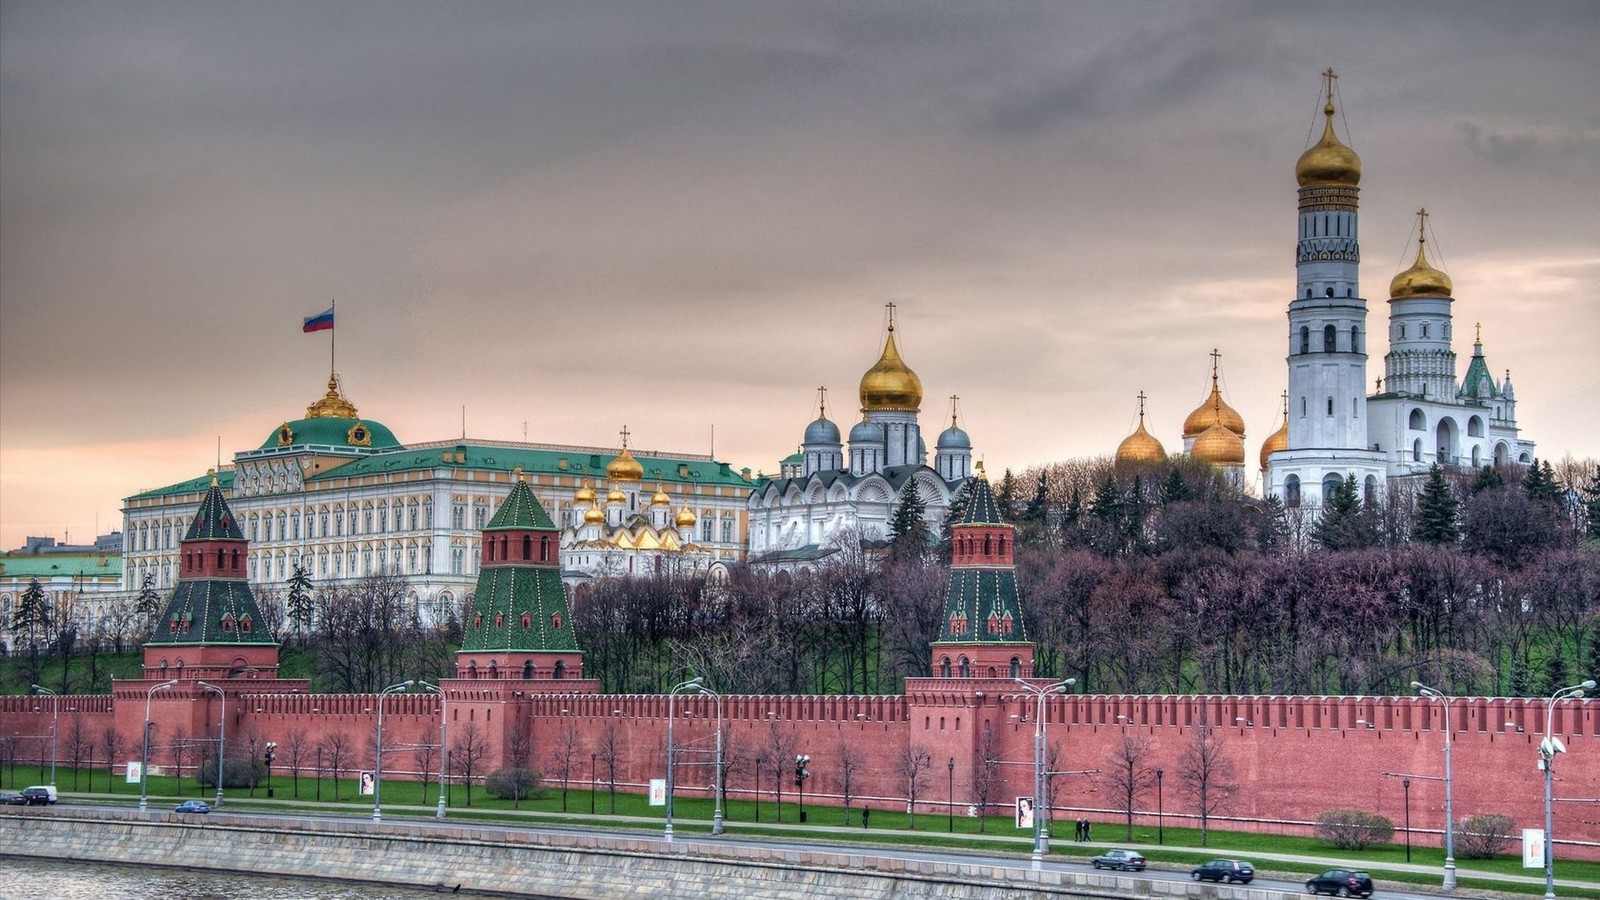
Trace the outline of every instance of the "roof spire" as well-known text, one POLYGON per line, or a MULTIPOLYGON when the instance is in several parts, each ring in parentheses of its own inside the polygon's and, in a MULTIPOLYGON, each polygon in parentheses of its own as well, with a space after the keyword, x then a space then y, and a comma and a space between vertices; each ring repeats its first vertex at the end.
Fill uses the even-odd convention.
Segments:
POLYGON ((894 330, 894 312, 896 307, 895 303, 891 301, 886 304, 886 306, 888 317, 888 331, 892 333, 894 330))
POLYGON ((957 427, 958 408, 959 396, 953 393, 949 398, 951 402, 951 428, 957 427))
POLYGON ((1145 407, 1147 396, 1142 390, 1136 395, 1139 402, 1139 416, 1140 424, 1143 425, 1145 414, 1145 407))
POLYGON ((819 413, 819 419, 826 419, 826 399, 827 389, 824 385, 817 388, 818 393, 819 413))

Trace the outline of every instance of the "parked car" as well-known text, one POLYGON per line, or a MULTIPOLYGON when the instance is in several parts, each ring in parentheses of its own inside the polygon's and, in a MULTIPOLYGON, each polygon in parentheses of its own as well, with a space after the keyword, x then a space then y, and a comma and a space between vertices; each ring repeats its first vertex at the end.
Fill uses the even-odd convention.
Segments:
POLYGON ((1232 883, 1236 881, 1247 884, 1253 880, 1254 874, 1253 865, 1247 861, 1227 859, 1214 859, 1203 863, 1191 871, 1191 877, 1197 881, 1207 880, 1232 883))
POLYGON ((1305 884, 1307 892, 1313 894, 1327 893, 1343 897, 1357 896, 1364 898, 1370 897, 1374 891, 1374 886, 1368 872, 1343 869, 1331 869, 1306 880, 1305 884))
POLYGON ((1103 854, 1092 859, 1091 864, 1096 869, 1107 868, 1128 871, 1143 871, 1146 867, 1146 858, 1134 851, 1121 849, 1112 849, 1103 854))
POLYGON ((174 811, 178 813, 184 813, 207 814, 210 812, 210 806, 203 801, 197 800, 188 800, 177 806, 174 811))
POLYGON ((21 791, 28 805, 45 805, 57 803, 58 799, 56 788, 52 786, 30 786, 21 791))
POLYGON ((6 791, 0 791, 0 805, 27 805, 28 801, 21 792, 8 790, 6 791))

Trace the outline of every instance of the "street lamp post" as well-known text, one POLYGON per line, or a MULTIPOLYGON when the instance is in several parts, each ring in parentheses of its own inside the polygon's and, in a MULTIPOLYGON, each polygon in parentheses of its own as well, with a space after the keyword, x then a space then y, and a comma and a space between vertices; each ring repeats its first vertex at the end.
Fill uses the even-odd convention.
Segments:
POLYGON ((955 765, 952 756, 947 763, 947 771, 948 775, 947 786, 947 832, 953 833, 953 773, 955 765))
POLYGON ((1035 869, 1040 868, 1044 858, 1048 853, 1048 835, 1044 827, 1044 819, 1049 810, 1047 805, 1042 811, 1040 804, 1045 792, 1045 750, 1046 734, 1044 717, 1046 697, 1062 692, 1075 683, 1076 678, 1069 678, 1041 688, 1018 677, 1015 682, 1036 698, 1034 745, 1034 802, 1032 862, 1035 869))
POLYGON ((669 694, 669 710, 667 728, 667 749, 666 802, 664 836, 665 840, 671 842, 673 835, 673 827, 675 768, 674 729, 675 711, 675 698, 681 692, 698 692, 701 687, 701 678, 697 676, 672 688, 669 694))
POLYGON ((1162 785, 1164 774, 1164 770, 1160 768, 1156 768, 1156 774, 1158 785, 1158 845, 1164 844, 1164 810, 1162 796, 1162 785))
POLYGON ((36 694, 40 693, 49 695, 52 701, 51 756, 51 763, 50 786, 56 786, 58 718, 59 695, 55 691, 33 683, 32 688, 36 694))
POLYGON ((197 685, 208 691, 215 691, 221 700, 221 714, 219 720, 219 733, 217 753, 216 790, 214 806, 218 808, 222 807, 224 800, 224 765, 225 743, 226 707, 226 694, 221 688, 200 680, 197 685))
POLYGON ((441 685, 435 684, 425 681, 419 681, 418 685, 436 692, 440 698, 440 713, 441 717, 439 754, 440 758, 439 789, 435 812, 435 819, 444 819, 446 815, 446 743, 448 719, 446 713, 446 695, 441 685))
POLYGON ((1403 778, 1402 782, 1404 797, 1404 817, 1406 837, 1406 861, 1409 863, 1411 859, 1411 830, 1409 810, 1409 788, 1412 781, 1408 778, 1403 778))
POLYGON ((797 790, 797 805, 799 822, 803 824, 806 820, 806 815, 803 804, 803 790, 804 782, 810 775, 808 767, 811 760, 810 755, 797 755, 795 759, 795 782, 797 790))
POLYGON ((596 770, 597 753, 591 753, 591 816, 596 814, 597 775, 596 770))
POLYGON ((414 679, 388 686, 380 692, 378 701, 375 764, 373 784, 373 803, 372 822, 381 822, 381 786, 383 743, 383 711, 384 701, 388 695, 405 691, 414 684, 414 679))
POLYGON ((1453 786, 1451 762, 1452 732, 1453 728, 1449 708, 1450 698, 1439 691, 1414 680, 1411 685, 1423 696, 1439 700, 1444 709, 1444 760, 1446 857, 1444 863, 1442 890, 1448 892, 1456 888, 1456 866, 1454 856, 1453 786))
POLYGON ((274 792, 271 781, 271 766, 276 756, 277 742, 268 740, 265 744, 264 758, 268 796, 269 800, 274 797, 274 792))
POLYGON ((169 688, 177 684, 177 680, 173 679, 156 685, 148 689, 142 740, 140 776, 140 799, 138 809, 142 812, 148 810, 147 793, 147 777, 151 702, 156 691, 169 688))
POLYGON ((1543 740, 1539 743, 1540 765, 1544 772, 1544 808, 1545 814, 1544 863, 1546 887, 1544 897, 1548 900, 1555 900, 1553 872, 1553 829, 1552 796, 1553 761, 1556 754, 1565 752, 1565 746, 1553 733, 1553 713, 1556 705, 1563 700, 1582 698, 1587 690, 1593 690, 1596 686, 1595 680, 1587 680, 1579 684, 1568 686, 1553 693, 1547 706, 1546 726, 1543 740))
POLYGON ((714 701, 716 720, 714 792, 715 804, 713 818, 712 835, 722 835, 725 815, 724 810, 723 714, 722 695, 702 685, 697 683, 696 688, 701 695, 712 697, 714 701))

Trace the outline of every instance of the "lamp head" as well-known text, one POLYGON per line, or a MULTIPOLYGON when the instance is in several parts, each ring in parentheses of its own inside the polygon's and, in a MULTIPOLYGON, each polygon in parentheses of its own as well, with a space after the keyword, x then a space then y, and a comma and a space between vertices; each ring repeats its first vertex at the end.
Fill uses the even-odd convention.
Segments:
POLYGON ((1579 686, 1585 690, 1592 690, 1597 686, 1597 682, 1592 679, 1587 679, 1579 686))

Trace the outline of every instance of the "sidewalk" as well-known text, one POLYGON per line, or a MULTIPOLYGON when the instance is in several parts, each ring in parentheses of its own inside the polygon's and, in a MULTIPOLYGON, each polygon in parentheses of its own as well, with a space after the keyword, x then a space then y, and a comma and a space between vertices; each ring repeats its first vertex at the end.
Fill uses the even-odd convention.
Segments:
MULTIPOLYGON (((1075 841, 1051 838, 1052 862, 1071 863, 1076 856, 1083 864, 1103 850, 1119 847, 1148 852, 1194 853, 1197 862, 1202 858, 1248 857, 1260 870, 1282 871, 1262 863, 1280 863, 1305 872, 1340 867, 1443 876, 1440 865, 1384 862, 1367 867, 1352 865, 1350 857, 1266 852, 1241 853, 1226 849, 1132 841, 1075 841)), ((723 823, 728 834, 750 837, 807 835, 813 838, 850 835, 840 846, 860 846, 863 838, 898 839, 884 846, 905 850, 920 849, 941 850, 949 836, 942 831, 915 831, 797 823, 737 820, 723 823)), ((511 819, 603 829, 609 825, 649 831, 661 829, 663 817, 596 814, 592 819, 586 810, 574 809, 567 813, 526 810, 493 810, 454 806, 447 812, 453 819, 489 823, 511 819)), ((302 799, 229 797, 223 810, 254 807, 303 809, 360 820, 364 808, 344 803, 333 805, 302 799)), ((1470 861, 1457 860, 1457 878, 1521 885, 1544 885, 1543 870, 1529 870, 1528 876, 1475 869, 1470 861)), ((960 833, 956 840, 993 845, 995 851, 1026 857, 1032 842, 1026 834, 960 833)), ((711 841, 710 820, 675 816, 674 824, 694 830, 679 833, 678 841, 711 841)), ((400 821, 431 818, 437 807, 386 803, 383 807, 386 816, 404 816, 400 821)), ((135 803, 138 797, 120 793, 74 793, 72 799, 135 803)), ((1558 866, 1557 887, 1600 892, 1600 882, 1561 879, 1558 866)), ((184 798, 150 797, 151 809, 163 812, 184 798)), ((1187 866, 1167 863, 1181 871, 1187 866)))

